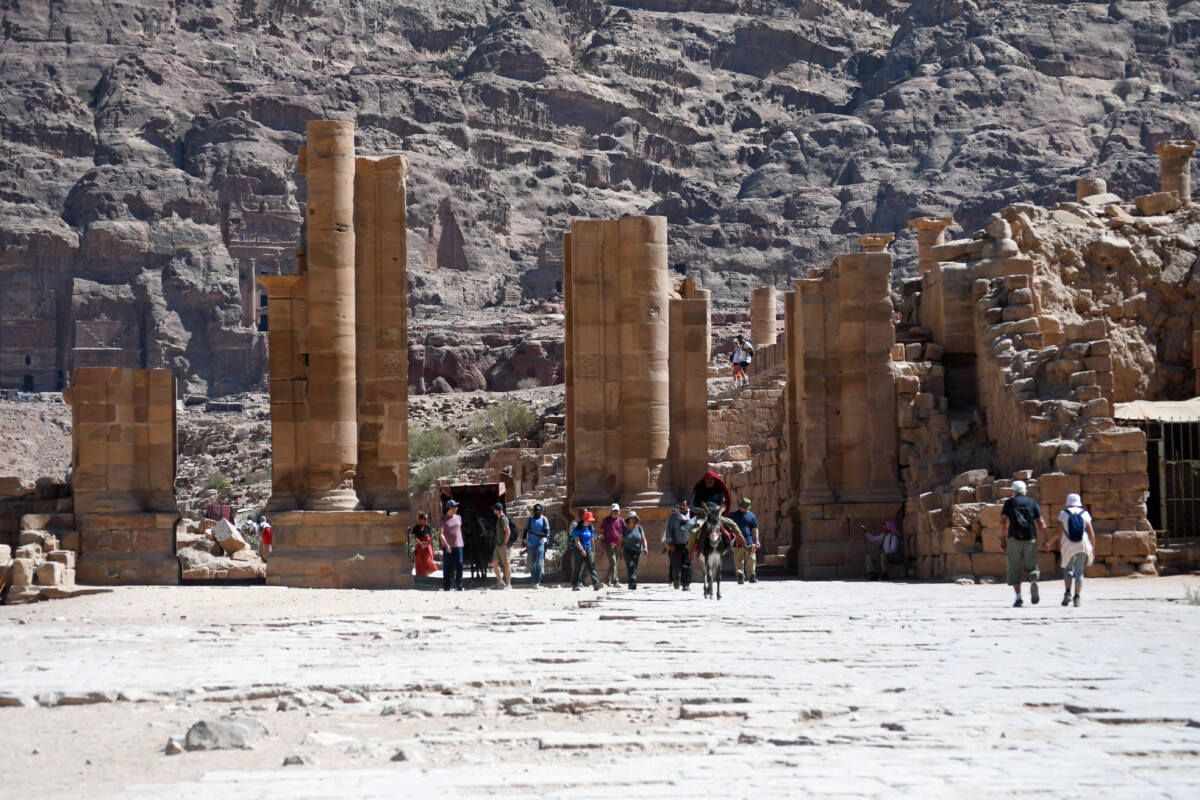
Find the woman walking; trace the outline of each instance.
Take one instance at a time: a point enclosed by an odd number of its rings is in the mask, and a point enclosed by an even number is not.
[[[649,549],[644,530],[640,524],[640,518],[634,510],[628,514],[625,524],[625,528],[622,538],[622,552],[626,568],[628,580],[628,588],[634,591],[637,587],[638,573],[638,566],[643,553]]]
[[[428,523],[428,515],[424,512],[420,512],[417,524],[413,528],[411,532],[415,542],[415,564],[416,574],[423,577],[431,575],[437,570],[433,552],[432,528]]]

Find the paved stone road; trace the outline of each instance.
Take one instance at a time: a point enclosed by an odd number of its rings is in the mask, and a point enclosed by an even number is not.
[[[20,796],[163,798],[455,797],[498,794],[508,797],[890,797],[897,796],[1200,797],[1200,608],[1179,602],[1192,578],[1091,581],[1081,609],[1059,607],[1059,584],[1047,584],[1043,605],[1012,610],[1006,587],[782,582],[727,588],[720,604],[653,585],[634,592],[325,592],[268,588],[123,589],[111,595],[0,610],[0,704],[0,728],[7,787]],[[197,720],[229,713],[255,714],[271,733],[251,750],[162,755],[163,744]],[[280,767],[288,754],[307,754],[316,766]]]

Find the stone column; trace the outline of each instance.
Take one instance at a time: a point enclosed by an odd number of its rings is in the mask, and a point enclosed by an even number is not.
[[[696,289],[692,278],[688,278],[682,284],[679,296],[670,299],[670,339],[669,358],[670,380],[670,427],[672,482],[677,491],[686,496],[695,480],[708,469],[709,429],[707,378],[711,339],[710,291]]]
[[[564,328],[565,439],[568,444],[565,454],[565,470],[566,496],[570,498],[576,495],[577,481],[575,467],[576,462],[574,444],[576,435],[575,422],[576,418],[575,395],[575,366],[576,360],[574,326],[575,316],[572,265],[572,235],[566,232],[563,236],[563,272]]]
[[[873,253],[878,252],[885,252],[890,244],[894,241],[895,235],[892,233],[877,233],[873,234],[865,234],[858,239],[863,252]]]
[[[1176,192],[1183,206],[1187,207],[1191,205],[1190,161],[1197,147],[1197,142],[1190,140],[1173,140],[1160,142],[1155,147],[1160,158],[1161,178],[1161,192]]]
[[[268,295],[268,338],[272,451],[272,496],[268,505],[269,510],[297,508],[303,492],[308,454],[303,435],[306,418],[307,371],[302,333],[306,331],[305,296],[305,277],[299,274],[288,276],[260,276],[257,280]],[[303,272],[304,253],[297,250],[297,272]]]
[[[751,291],[750,312],[751,321],[750,342],[755,348],[772,345],[777,342],[776,307],[777,298],[775,286],[755,288]]]
[[[1098,178],[1081,178],[1076,181],[1076,198],[1077,202],[1081,201],[1087,197],[1107,193],[1107,185],[1105,180]]]
[[[568,442],[573,486],[568,500],[572,506],[607,504],[615,499],[637,506],[659,505],[672,499],[665,470],[670,442],[668,273],[665,217],[629,217],[616,221],[573,221],[565,290],[570,352],[574,354],[568,403],[573,414]]]
[[[304,506],[311,510],[349,510],[358,507],[358,497],[352,486],[358,459],[355,336],[354,131],[352,122],[314,121],[307,124],[306,171],[308,189],[307,216],[308,409],[305,431],[308,453]]]
[[[919,259],[918,264],[919,274],[923,275],[933,269],[935,261],[931,253],[933,247],[944,243],[944,229],[954,223],[953,217],[921,217],[908,222],[908,228],[917,230]]]
[[[357,159],[354,196],[356,369],[358,386],[358,469],[357,488],[365,508],[398,511],[409,508],[408,481],[408,370],[406,268],[406,180],[409,162],[402,156]]]
[[[670,427],[669,378],[669,271],[667,255],[667,223],[665,217],[626,217],[617,222],[620,293],[619,297],[621,397],[621,500],[632,505],[658,505],[674,496],[664,484],[664,469],[668,460]]]

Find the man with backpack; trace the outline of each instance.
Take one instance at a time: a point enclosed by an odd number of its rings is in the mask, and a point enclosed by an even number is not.
[[[1095,549],[1095,536],[1090,513],[1083,509],[1080,494],[1071,493],[1067,496],[1065,509],[1057,516],[1063,530],[1060,545],[1061,560],[1064,574],[1065,591],[1061,605],[1067,606],[1072,602],[1071,589],[1074,582],[1073,603],[1075,607],[1080,606],[1080,597],[1085,567],[1093,561]]]
[[[754,350],[752,346],[746,342],[744,336],[738,335],[736,341],[736,345],[731,357],[733,372],[733,388],[735,389],[746,386],[748,382],[748,377],[746,371],[752,361]]]
[[[1030,581],[1030,595],[1033,604],[1039,604],[1039,595],[1037,581],[1040,576],[1038,565],[1038,534],[1040,530],[1046,548],[1049,544],[1046,525],[1037,501],[1027,495],[1027,484],[1023,481],[1017,480],[1011,485],[1016,494],[1004,503],[1001,513],[1006,523],[1006,533],[1001,538],[1001,549],[1006,553],[1007,569],[1007,582],[1013,587],[1015,595],[1014,608],[1023,606],[1021,587],[1023,573],[1028,573]]]

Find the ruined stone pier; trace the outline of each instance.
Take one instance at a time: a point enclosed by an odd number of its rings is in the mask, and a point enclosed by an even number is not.
[[[1155,148],[1160,158],[1161,182],[1161,192],[1175,192],[1184,208],[1192,204],[1191,190],[1190,163],[1197,147],[1197,142],[1189,140],[1171,140],[1158,143]]]
[[[932,248],[944,243],[946,228],[955,223],[952,217],[935,217],[929,216],[913,219],[908,223],[908,227],[917,231],[918,243],[918,266],[919,274],[923,275],[934,268],[936,260],[932,255]]]
[[[356,159],[352,123],[317,121],[308,124],[308,145],[301,153],[299,169],[308,178],[307,247],[297,251],[297,276],[260,277],[269,297],[273,477],[272,516],[275,543],[267,582],[279,585],[342,588],[396,588],[412,585],[405,524],[408,507],[406,266],[405,253],[405,184],[408,162],[401,156]]]
[[[750,312],[751,323],[750,338],[750,344],[756,348],[773,345],[777,340],[776,312],[777,304],[777,292],[774,286],[756,288],[751,291]]]

